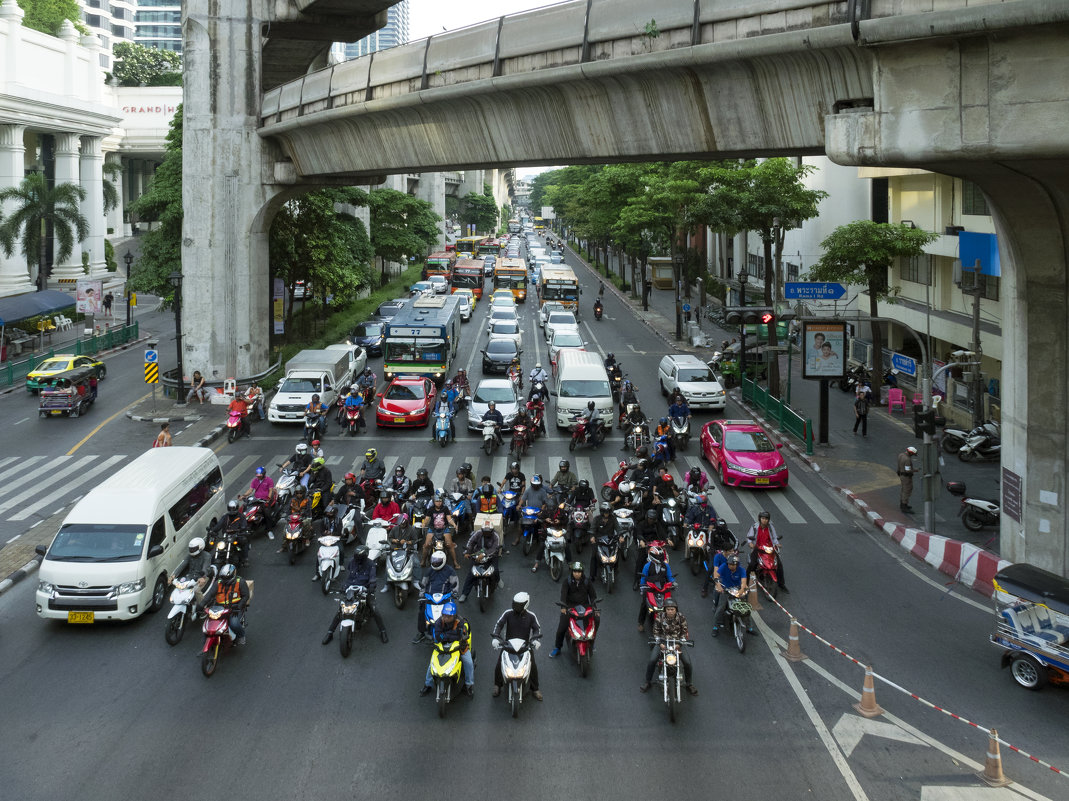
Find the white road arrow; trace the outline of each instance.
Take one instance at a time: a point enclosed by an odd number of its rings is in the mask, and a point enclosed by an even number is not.
[[[868,719],[845,713],[834,726],[832,733],[848,759],[864,735],[868,734],[918,745],[927,745],[923,741],[892,723]]]
[[[630,344],[628,344],[629,349],[634,353],[641,355],[645,355],[649,352],[643,351],[637,350]]]

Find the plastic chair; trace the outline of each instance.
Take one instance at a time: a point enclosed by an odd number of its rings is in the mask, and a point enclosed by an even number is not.
[[[895,388],[890,388],[888,394],[888,409],[889,413],[892,413],[897,405],[901,409],[903,413],[906,413],[906,407],[904,393],[901,389]]]
[[[913,405],[923,405],[923,394],[917,392],[912,395],[912,401]]]

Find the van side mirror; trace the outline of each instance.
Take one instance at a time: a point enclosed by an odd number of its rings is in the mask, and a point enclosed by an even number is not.
[[[150,547],[148,554],[148,558],[154,558],[163,554],[164,550],[162,545],[155,545]]]
[[[45,556],[47,552],[47,547],[44,545],[37,545],[35,548],[35,553],[42,556]]]

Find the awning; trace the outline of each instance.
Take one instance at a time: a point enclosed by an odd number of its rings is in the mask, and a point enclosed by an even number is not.
[[[9,325],[24,319],[48,313],[75,306],[75,296],[65,292],[53,290],[43,291],[0,298],[0,324]]]

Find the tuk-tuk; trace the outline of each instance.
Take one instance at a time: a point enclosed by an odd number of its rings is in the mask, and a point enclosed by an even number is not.
[[[1003,649],[1002,667],[1010,666],[1013,679],[1024,688],[1036,690],[1048,682],[1055,684],[1069,684],[1069,648],[1065,645],[1069,639],[1069,580],[1030,564],[1020,563],[1009,566],[995,575],[994,581],[997,616],[995,633],[990,636],[990,641]]]
[[[740,355],[741,347],[739,343],[733,343],[724,350],[715,352],[708,365],[715,373],[719,373],[726,388],[737,386],[740,382]],[[767,378],[768,368],[765,349],[757,347],[753,347],[748,344],[746,350],[746,368],[747,376],[753,380],[763,380]]]
[[[97,378],[94,368],[79,368],[58,373],[51,377],[48,386],[41,386],[39,393],[39,413],[41,417],[64,414],[74,418],[86,412],[96,399],[97,393]]]

